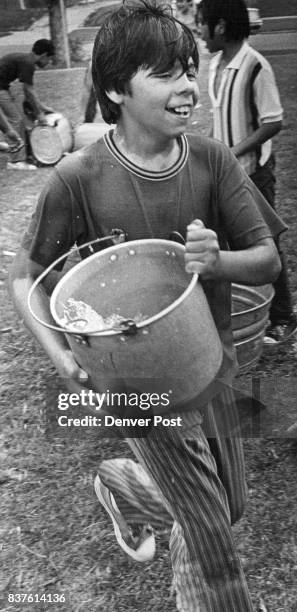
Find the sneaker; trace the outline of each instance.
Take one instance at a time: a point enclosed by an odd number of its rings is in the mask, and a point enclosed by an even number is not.
[[[0,141],[0,151],[7,152],[11,151],[10,150],[10,148],[9,144],[3,141]]]
[[[112,519],[115,535],[118,543],[125,552],[135,560],[142,562],[152,560],[155,554],[155,537],[152,528],[148,525],[143,526],[139,535],[133,535],[132,529],[128,524],[121,513],[111,492],[108,487],[104,485],[98,474],[94,482],[94,486],[96,494],[99,500]]]
[[[35,170],[37,169],[35,165],[31,164],[28,163],[23,161],[18,161],[20,162],[7,162],[7,169],[12,170]]]
[[[297,331],[297,322],[294,318],[293,320],[288,322],[289,323],[274,325],[270,325],[267,329],[263,342],[264,346],[272,347],[280,344],[285,342],[291,338]]]
[[[262,598],[260,598],[257,605],[257,612],[268,612],[268,610],[264,601]]]

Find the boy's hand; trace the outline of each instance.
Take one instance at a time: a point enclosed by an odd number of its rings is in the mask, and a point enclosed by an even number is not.
[[[60,378],[66,386],[69,392],[77,394],[81,396],[82,392],[86,393],[90,390],[87,384],[88,380],[88,375],[78,364],[75,359],[71,350],[66,348],[55,361],[55,366],[58,371]],[[86,403],[87,399],[84,399],[83,410],[84,410],[83,414],[89,414],[98,416],[98,411],[92,403]],[[110,414],[110,410],[104,402],[100,407],[100,418]]]
[[[214,231],[206,228],[201,220],[195,219],[187,228],[186,248],[185,261],[185,268],[187,273],[196,273],[202,276],[202,278],[209,279],[214,278],[217,274],[220,258],[220,252],[217,235]]]
[[[57,353],[54,363],[60,377],[64,380],[69,381],[69,385],[77,392],[88,380],[88,375],[78,364],[75,359],[71,350],[70,349],[66,349],[61,352]]]
[[[14,144],[18,143],[21,139],[19,135],[14,129],[10,127],[7,131],[6,134],[7,138]]]

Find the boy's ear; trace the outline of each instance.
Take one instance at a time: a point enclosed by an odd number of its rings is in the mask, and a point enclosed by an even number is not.
[[[106,91],[106,94],[109,99],[113,102],[119,105],[122,103],[123,99],[123,94],[119,93],[118,93],[114,90],[109,90],[111,91]]]
[[[218,22],[215,27],[215,32],[220,35],[224,35],[226,30],[226,23],[224,19],[222,17]]]

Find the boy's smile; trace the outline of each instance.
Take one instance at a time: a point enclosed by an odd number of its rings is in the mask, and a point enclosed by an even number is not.
[[[124,132],[128,131],[138,137],[150,138],[156,141],[175,138],[184,132],[197,102],[199,93],[197,81],[197,72],[192,61],[189,60],[188,70],[184,72],[179,61],[175,63],[174,67],[160,74],[153,69],[141,69],[131,78],[128,91],[123,94],[117,94],[117,101],[121,108],[121,115],[118,125]]]
[[[168,107],[167,106],[167,111],[177,115],[178,116],[179,116],[182,118],[187,119],[190,117],[192,108],[192,105],[182,105],[184,106]]]

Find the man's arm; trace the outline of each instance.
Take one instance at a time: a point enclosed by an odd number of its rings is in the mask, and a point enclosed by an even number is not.
[[[11,269],[10,278],[10,289],[12,298],[16,309],[27,327],[42,346],[56,368],[61,378],[68,380],[72,391],[77,392],[81,389],[81,384],[86,381],[88,377],[86,372],[80,368],[74,358],[63,333],[46,328],[35,320],[32,316],[28,307],[28,295],[34,281],[43,271],[43,267],[30,260],[28,251],[21,248],[15,258]],[[34,311],[39,318],[47,323],[55,325],[50,312],[50,305],[49,298],[43,286],[41,284],[33,294],[32,305]]]
[[[274,136],[281,130],[282,126],[282,121],[273,121],[275,122],[264,123],[250,136],[240,142],[231,148],[231,150],[236,157],[238,157],[256,149],[256,148],[272,138]]]
[[[37,117],[40,122],[45,122],[45,113],[49,113],[54,112],[52,108],[45,105],[40,101],[35,91],[33,86],[26,83],[23,83],[23,89],[25,98],[32,107]]]
[[[222,251],[219,247],[217,235],[214,231],[206,228],[201,220],[195,220],[187,227],[186,253],[185,255],[186,271],[190,273],[198,273],[204,280],[226,280],[232,282],[250,285],[259,285],[274,282],[280,273],[281,267],[280,260],[274,242],[272,238],[264,238],[260,240],[254,245],[244,250],[232,251]]]
[[[6,137],[11,143],[14,147],[15,148],[21,148],[24,144],[22,140],[19,135],[13,128],[0,108],[0,130],[4,133]]]

